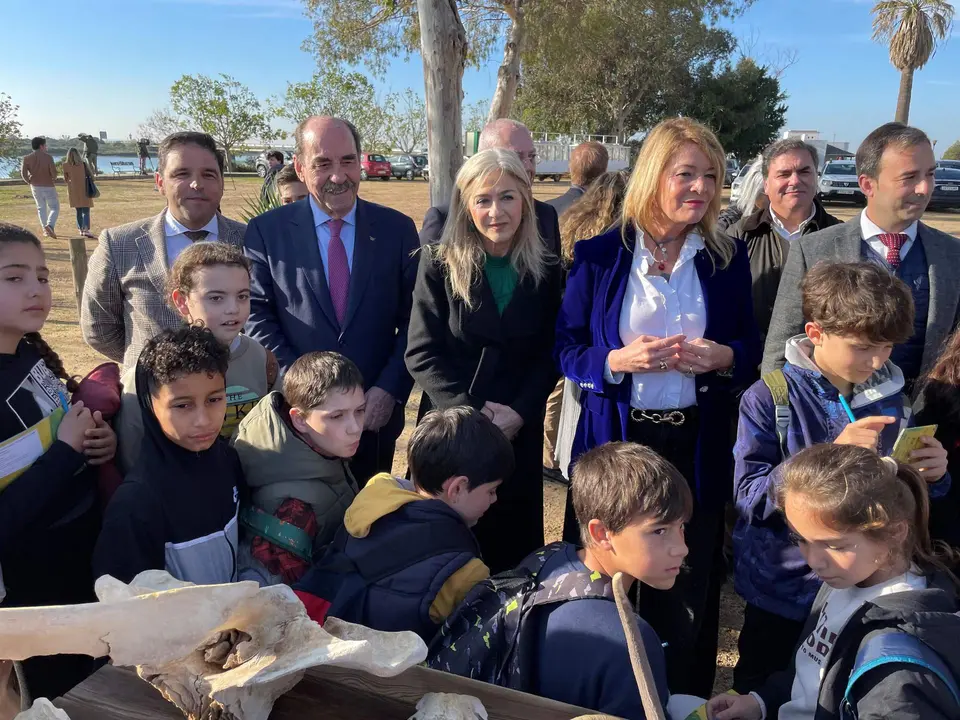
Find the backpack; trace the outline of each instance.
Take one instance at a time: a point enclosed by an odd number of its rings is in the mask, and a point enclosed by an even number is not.
[[[884,664],[895,663],[919,666],[933,673],[945,684],[953,696],[956,705],[960,708],[960,687],[950,669],[937,652],[915,636],[900,631],[878,634],[868,638],[861,644],[848,680],[840,708],[840,720],[857,720],[858,716],[853,694],[854,689],[862,677],[871,670]]]
[[[532,661],[537,651],[533,636],[537,624],[528,622],[534,608],[585,599],[614,599],[611,579],[599,573],[570,572],[559,576],[547,586],[541,583],[538,576],[546,563],[557,552],[562,551],[566,544],[558,541],[530,555],[515,569],[497,575],[475,585],[463,602],[448,618],[428,647],[427,667],[508,688],[528,692],[534,690],[536,671]]]

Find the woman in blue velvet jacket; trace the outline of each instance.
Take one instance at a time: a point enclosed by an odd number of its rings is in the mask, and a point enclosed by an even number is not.
[[[715,670],[722,561],[723,505],[731,496],[732,444],[729,419],[737,412],[737,392],[754,380],[761,357],[760,336],[753,316],[750,269],[745,245],[716,231],[726,155],[711,130],[688,118],[663,121],[645,138],[627,189],[621,226],[577,245],[558,322],[555,354],[563,374],[581,387],[582,409],[571,457],[608,441],[627,440],[650,446],[674,464],[690,483],[696,501],[685,532],[690,555],[672,591],[659,591],[645,586],[639,591],[638,610],[667,644],[667,669],[671,692],[709,695]],[[564,537],[575,540],[578,534],[575,517],[568,511]]]

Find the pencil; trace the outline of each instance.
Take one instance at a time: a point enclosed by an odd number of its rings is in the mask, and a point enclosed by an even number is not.
[[[851,423],[856,422],[856,419],[850,406],[844,395],[839,395],[840,402],[846,413]]]

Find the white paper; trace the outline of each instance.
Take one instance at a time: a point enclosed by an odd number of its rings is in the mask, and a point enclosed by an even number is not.
[[[0,479],[12,474],[25,469],[34,463],[44,452],[38,430],[33,430],[25,435],[0,447]]]

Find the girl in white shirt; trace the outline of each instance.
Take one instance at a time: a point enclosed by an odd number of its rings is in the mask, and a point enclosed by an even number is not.
[[[945,546],[934,548],[928,532],[929,502],[924,480],[911,468],[857,446],[825,444],[806,449],[787,462],[777,500],[805,560],[824,582],[803,634],[792,667],[771,677],[757,692],[742,696],[721,695],[707,703],[710,720],[822,720],[840,717],[918,719],[957,718],[960,714],[960,698],[956,698],[956,678],[960,668],[960,605],[957,594],[960,583],[949,569],[957,564],[957,553]],[[862,675],[850,688],[851,670],[859,666],[858,653],[871,651],[865,642],[881,633],[885,639],[922,651],[923,666],[911,663],[885,663]],[[852,714],[839,713],[846,697]]]

